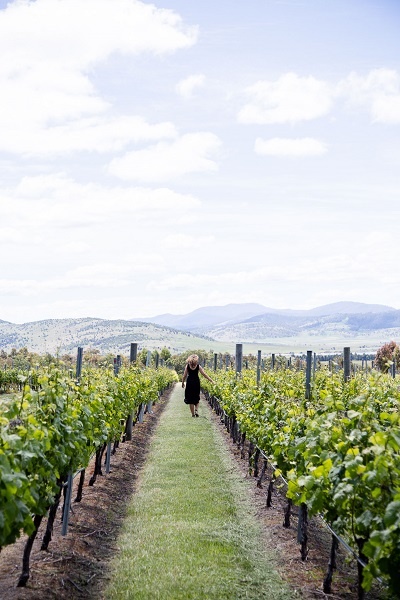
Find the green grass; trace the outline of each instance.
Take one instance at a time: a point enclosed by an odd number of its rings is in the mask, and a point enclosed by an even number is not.
[[[281,580],[274,570],[272,558],[262,549],[259,527],[248,500],[247,483],[243,478],[224,445],[221,434],[212,423],[206,406],[200,407],[200,418],[191,418],[189,408],[183,404],[183,389],[177,386],[161,419],[137,490],[131,501],[122,534],[117,544],[120,549],[112,564],[111,581],[105,595],[106,600],[139,599],[232,599],[258,599],[288,600],[297,597]]]

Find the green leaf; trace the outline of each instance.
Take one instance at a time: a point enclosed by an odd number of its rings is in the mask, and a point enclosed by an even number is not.
[[[385,512],[384,521],[386,526],[400,525],[400,501],[396,500],[388,504]]]
[[[354,419],[359,417],[360,415],[361,414],[357,411],[352,410],[348,410],[346,414],[349,419]]]

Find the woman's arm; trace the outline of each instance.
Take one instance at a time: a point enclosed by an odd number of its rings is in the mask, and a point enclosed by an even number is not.
[[[187,377],[188,373],[188,366],[186,365],[183,376],[182,381],[182,387],[183,389],[185,385],[185,381]]]
[[[206,373],[203,368],[199,365],[199,370],[202,375],[209,381],[212,383],[214,383],[214,382]]]

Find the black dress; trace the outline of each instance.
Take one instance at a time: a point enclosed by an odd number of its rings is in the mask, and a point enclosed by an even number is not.
[[[184,403],[189,404],[198,404],[200,400],[200,391],[199,368],[198,364],[194,370],[188,364],[188,373],[186,382]]]

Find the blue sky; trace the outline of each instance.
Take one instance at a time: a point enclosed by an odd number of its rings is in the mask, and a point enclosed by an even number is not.
[[[0,262],[0,319],[21,322],[50,318],[93,316],[109,318],[144,317],[166,312],[184,313],[206,305],[222,305],[233,302],[258,302],[274,308],[307,308],[341,300],[381,303],[400,308],[400,278],[397,247],[400,221],[400,3],[388,0],[252,0],[245,2],[158,1],[153,4],[131,0],[0,1]]]

